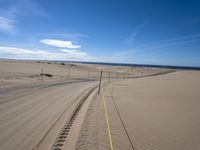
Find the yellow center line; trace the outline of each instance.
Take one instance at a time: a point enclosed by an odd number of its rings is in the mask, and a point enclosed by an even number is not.
[[[103,101],[104,106],[103,104],[104,108],[105,114],[107,124],[107,128],[110,142],[110,146],[111,150],[115,150],[113,149],[113,145],[112,138],[110,128],[108,116],[106,104],[104,96],[104,91],[102,86],[102,96],[103,98],[102,97]]]

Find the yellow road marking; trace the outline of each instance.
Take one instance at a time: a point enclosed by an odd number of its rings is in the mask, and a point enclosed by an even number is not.
[[[111,150],[115,150],[113,149],[113,145],[112,138],[110,128],[108,116],[106,104],[104,96],[103,87],[102,88],[102,95],[103,99],[102,97],[103,100],[104,108],[107,125],[107,128],[110,142],[110,146]]]

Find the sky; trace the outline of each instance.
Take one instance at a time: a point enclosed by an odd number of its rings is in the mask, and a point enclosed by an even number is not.
[[[200,0],[121,0],[31,0],[0,0],[0,58],[22,59],[51,60],[79,61],[100,62],[124,63],[143,64],[166,65],[191,66],[200,66]]]

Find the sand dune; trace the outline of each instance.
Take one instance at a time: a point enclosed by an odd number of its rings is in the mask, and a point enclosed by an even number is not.
[[[104,85],[104,94],[107,106],[111,132],[114,150],[127,149],[133,150],[118,115],[113,102],[114,101],[121,116],[133,144],[135,150],[189,150],[199,150],[200,146],[199,142],[200,136],[200,120],[199,116],[200,96],[200,72],[196,71],[181,71],[173,73],[158,76],[116,81],[111,84]],[[103,110],[102,95],[95,97],[89,108],[79,136],[79,139],[76,145],[76,149],[110,149],[110,145],[107,131],[107,127],[105,119],[105,115]]]
[[[107,107],[114,149],[132,149],[113,102],[115,102],[123,120],[135,149],[140,150],[147,150],[195,149],[199,149],[199,129],[200,121],[198,115],[200,80],[200,73],[197,71],[179,71],[167,69],[143,68],[131,67],[98,65],[75,63],[67,63],[45,62],[45,64],[35,61],[30,61],[2,60],[0,63],[0,149],[13,150],[32,149],[36,150],[61,149],[86,149],[91,150],[98,149],[105,150],[110,149],[110,146],[105,117],[104,107],[102,99],[103,94],[97,95],[97,89],[88,96],[86,96],[99,82],[100,72],[103,68],[103,77],[104,97]],[[54,77],[45,77],[42,81],[40,75],[42,66],[45,72]]]

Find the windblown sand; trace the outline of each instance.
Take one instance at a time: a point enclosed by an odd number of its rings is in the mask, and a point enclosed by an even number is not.
[[[120,78],[135,77],[143,75],[147,75],[169,71],[171,71],[167,69],[141,68],[130,67],[116,66],[94,65],[92,64],[72,63],[66,62],[63,64],[61,62],[43,61],[32,61],[12,60],[0,59],[0,89],[3,89],[11,87],[16,86],[27,84],[31,84],[37,82],[37,83],[41,81],[42,77],[40,76],[39,76],[42,72],[43,69],[43,73],[47,73],[53,76],[54,77],[44,77],[44,82],[59,80],[64,78],[77,79],[86,79],[99,80],[101,70],[104,69],[103,78],[108,79],[108,77],[113,78]]]
[[[199,118],[200,110],[200,71],[178,71],[178,72],[157,76],[123,80],[113,82],[104,86],[104,95],[107,107],[111,133],[112,136],[113,146],[115,150],[120,150],[124,149],[129,150],[133,150],[118,115],[113,103],[113,99],[121,116],[122,120],[134,146],[135,150],[200,150],[200,116]],[[76,149],[99,149],[103,150],[110,149],[110,145],[102,100],[102,94],[101,96],[97,96],[90,106],[84,123],[79,136],[79,139],[76,145]]]
[[[95,65],[76,63],[65,63],[64,65],[59,62],[44,62],[30,61],[0,60],[0,149],[12,150],[33,149],[43,150],[51,149],[65,123],[73,112],[83,95],[94,86],[98,85],[101,70],[104,69],[103,78],[104,96],[106,103],[114,149],[119,150],[123,149],[128,150],[132,148],[125,132],[114,105],[115,102],[124,124],[136,150],[189,150],[187,149],[196,150],[200,149],[199,138],[200,140],[200,108],[200,72],[196,71],[179,71],[166,69],[144,68],[116,66]],[[63,144],[62,149],[84,149],[93,150],[98,149],[105,150],[110,149],[110,146],[102,98],[102,92],[97,96],[97,89],[85,102],[73,124]],[[53,75],[53,77],[44,77],[43,82],[40,75],[42,66],[44,72]]]

